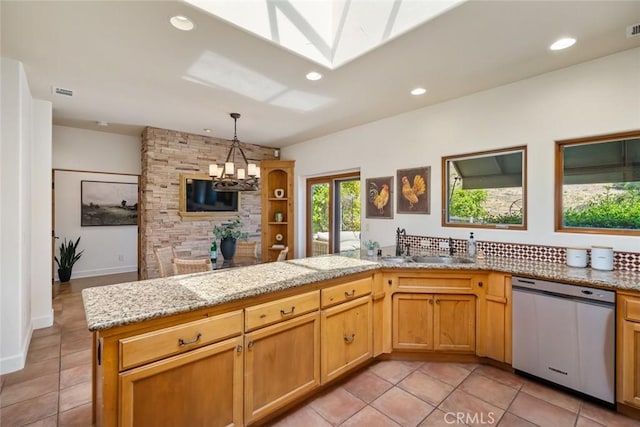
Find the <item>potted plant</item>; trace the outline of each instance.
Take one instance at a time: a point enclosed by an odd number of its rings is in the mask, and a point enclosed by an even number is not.
[[[75,242],[65,240],[61,243],[59,248],[60,258],[54,257],[55,261],[58,266],[58,275],[61,283],[68,282],[70,279],[72,272],[73,265],[79,260],[84,250],[76,253],[80,238],[80,236]]]
[[[367,250],[367,255],[369,256],[373,256],[374,254],[374,250],[379,248],[380,247],[378,242],[377,241],[367,240],[367,241],[363,243]]]
[[[232,259],[235,253],[236,247],[236,240],[239,239],[246,240],[249,233],[241,231],[243,224],[238,217],[229,222],[214,226],[213,233],[215,237],[220,239],[220,249],[225,261]]]

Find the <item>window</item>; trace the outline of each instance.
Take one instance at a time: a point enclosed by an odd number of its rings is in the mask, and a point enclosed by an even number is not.
[[[442,158],[443,183],[442,200],[443,205],[442,216],[442,226],[513,229],[522,230],[526,228],[526,147],[522,146],[507,149],[481,152]]]
[[[640,235],[640,131],[635,131],[608,135],[560,141],[556,141],[555,169],[556,173],[555,196],[555,230],[562,232],[611,234]]]
[[[360,249],[360,211],[361,207],[360,194],[360,173],[345,174],[311,178],[307,180],[307,257]]]

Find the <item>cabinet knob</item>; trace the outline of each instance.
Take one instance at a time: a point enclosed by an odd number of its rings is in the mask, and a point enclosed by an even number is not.
[[[236,350],[237,353],[241,353],[243,349],[243,346],[241,345],[237,345]]]
[[[481,280],[478,284],[479,287],[483,287],[483,283]]]
[[[250,349],[253,347],[254,343],[253,341],[249,341],[247,344],[247,348]]]
[[[429,299],[429,304],[433,304],[433,300],[431,299]]]
[[[356,334],[351,334],[351,336],[344,336],[344,341],[348,344],[352,343],[354,341],[355,335]]]
[[[440,304],[440,300],[436,299],[435,302],[436,304]]]
[[[390,287],[393,283],[392,279],[389,279],[388,281],[388,285],[390,285]]]

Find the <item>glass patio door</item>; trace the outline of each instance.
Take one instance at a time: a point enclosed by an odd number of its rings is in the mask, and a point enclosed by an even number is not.
[[[317,256],[351,250],[359,250],[360,246],[360,173],[351,173],[313,178],[307,179],[307,256]]]

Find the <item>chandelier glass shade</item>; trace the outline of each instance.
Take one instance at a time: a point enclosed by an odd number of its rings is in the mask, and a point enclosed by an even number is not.
[[[212,177],[213,187],[216,191],[256,191],[259,189],[260,169],[255,163],[249,163],[239,143],[237,136],[237,119],[241,117],[239,113],[231,113],[230,115],[234,120],[234,135],[230,149],[223,165],[209,164],[209,175]],[[241,159],[243,163],[236,164],[236,152],[239,152]]]

